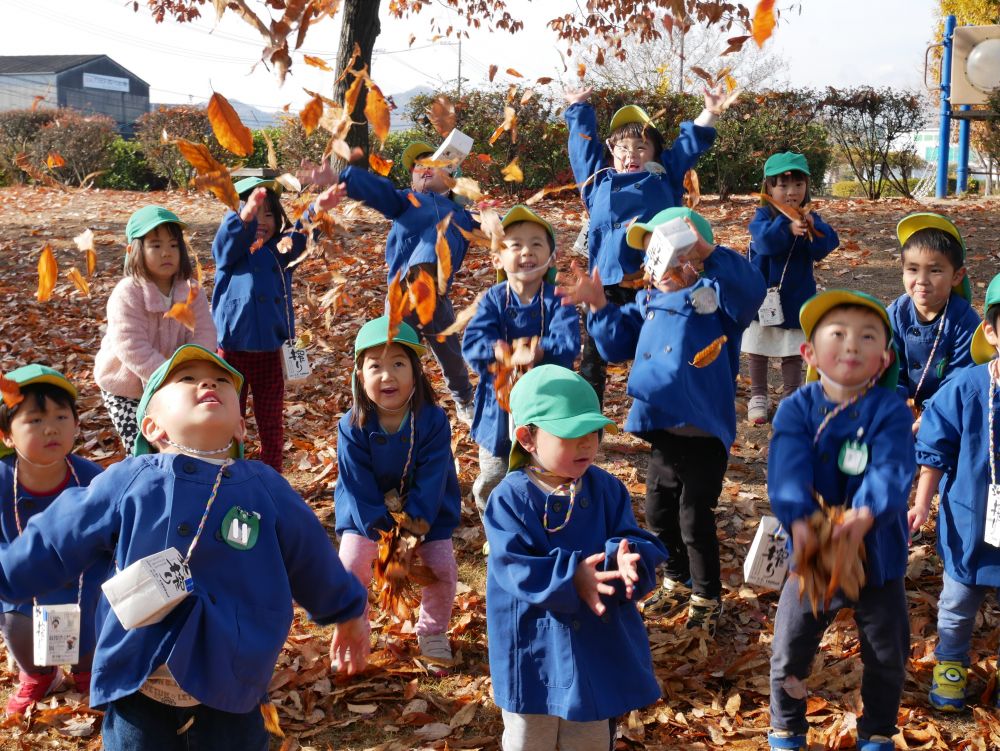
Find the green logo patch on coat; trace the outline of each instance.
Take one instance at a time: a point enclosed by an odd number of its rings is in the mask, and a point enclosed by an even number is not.
[[[226,513],[221,526],[221,533],[224,540],[228,545],[237,550],[249,550],[255,546],[259,533],[260,515],[256,512],[249,512],[235,505]]]

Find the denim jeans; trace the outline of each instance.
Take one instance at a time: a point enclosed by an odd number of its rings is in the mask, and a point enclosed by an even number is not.
[[[857,723],[859,739],[867,739],[874,735],[892,736],[897,733],[896,723],[910,647],[909,617],[903,578],[888,581],[882,587],[864,586],[856,603],[849,601],[838,591],[827,609],[813,616],[808,598],[799,599],[798,577],[790,576],[782,589],[775,622],[770,675],[771,692],[770,703],[771,726],[776,729],[804,735],[807,731],[805,690],[803,685],[800,695],[794,690],[798,681],[805,682],[811,671],[813,661],[824,632],[842,607],[853,607],[860,638],[863,668],[861,691],[864,713]]]
[[[259,706],[244,714],[228,713],[202,705],[186,708],[172,707],[156,701],[138,692],[113,702],[107,706],[103,723],[102,738],[104,751],[267,751],[269,740]],[[178,732],[193,720],[185,731]]]
[[[935,656],[938,661],[953,661],[968,666],[971,640],[976,618],[985,596],[993,588],[988,586],[962,584],[943,572],[943,586],[938,605],[938,644],[935,650]]]

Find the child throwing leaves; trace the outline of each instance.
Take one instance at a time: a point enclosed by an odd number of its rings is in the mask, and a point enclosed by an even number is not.
[[[101,467],[72,453],[78,425],[76,406],[77,389],[59,372],[42,364],[30,364],[7,373],[5,378],[13,387],[0,404],[0,542],[7,545],[21,535],[32,518],[49,507],[65,488],[86,486],[102,471]],[[32,704],[61,687],[64,677],[60,667],[36,665],[34,661],[32,607],[31,601],[17,604],[4,598],[0,603],[0,627],[8,650],[18,665],[18,682],[6,705],[6,714],[24,713]],[[89,692],[95,636],[94,625],[95,610],[107,569],[106,565],[94,564],[82,576],[60,581],[48,590],[40,591],[36,603],[42,605],[68,604],[80,606],[79,661],[71,668],[76,691],[85,694]]]
[[[510,399],[515,438],[510,457],[510,471],[491,496],[483,518],[490,547],[487,570],[487,618],[490,671],[495,701],[504,715],[503,751],[606,751],[612,746],[616,717],[657,701],[661,692],[654,675],[646,631],[635,602],[656,585],[655,570],[667,554],[657,538],[637,526],[626,486],[594,464],[602,430],[616,431],[615,423],[602,415],[595,392],[578,374],[549,363],[530,369],[513,387]]]
[[[260,459],[281,472],[284,441],[283,418],[284,381],[281,349],[295,341],[295,323],[292,290],[292,264],[306,251],[307,235],[302,226],[312,221],[314,213],[332,208],[331,189],[324,192],[307,208],[301,219],[292,224],[280,204],[281,183],[251,176],[237,182],[234,187],[244,203],[239,213],[227,212],[214,238],[212,250],[216,265],[215,284],[212,297],[212,313],[218,332],[218,346],[224,358],[245,375],[246,380],[240,393],[240,412],[245,416],[248,396],[251,391],[260,445]]]
[[[839,245],[838,234],[813,211],[807,212],[803,219],[792,220],[763,198],[749,226],[751,237],[749,261],[761,272],[769,289],[764,303],[742,339],[742,351],[748,353],[751,396],[748,406],[748,421],[759,426],[767,422],[769,413],[768,378],[768,361],[772,357],[781,359],[783,399],[800,387],[802,376],[802,360],[799,351],[805,337],[798,323],[798,312],[804,302],[817,292],[812,268]],[[806,158],[800,153],[784,152],[771,155],[765,162],[763,191],[774,200],[798,211],[810,204],[809,184],[810,172]]]
[[[85,488],[67,488],[46,512],[32,517],[16,540],[0,549],[0,598],[21,601],[75,580],[86,567],[113,557],[115,572],[146,559],[139,569],[157,571],[156,559],[174,560],[169,569],[156,579],[180,597],[155,614],[146,608],[138,624],[126,629],[120,617],[133,624],[121,600],[119,616],[103,597],[96,621],[97,636],[90,704],[104,710],[102,746],[109,751],[206,749],[266,751],[269,742],[260,707],[293,618],[293,597],[318,624],[338,624],[331,642],[331,662],[352,672],[365,668],[368,651],[364,589],[341,565],[330,539],[311,509],[281,476],[268,465],[242,459],[244,427],[238,400],[243,376],[214,353],[195,345],[185,345],[150,376],[136,412],[140,427],[133,457],[112,466]]]
[[[205,294],[195,283],[193,266],[183,232],[185,225],[173,212],[158,206],[146,206],[132,214],[126,225],[127,246],[124,265],[124,277],[114,288],[107,302],[107,328],[94,362],[94,376],[115,429],[119,435],[127,456],[131,455],[138,428],[135,418],[136,409],[145,384],[153,372],[182,344],[193,343],[209,348],[216,347],[216,330]],[[186,305],[194,320],[193,331],[176,318],[164,316],[177,304]]]
[[[479,474],[472,489],[476,505],[482,517],[490,493],[506,474],[511,442],[508,427],[508,414],[497,401],[494,371],[498,362],[506,362],[522,371],[543,363],[557,364],[571,369],[580,348],[580,320],[575,307],[562,305],[555,293],[555,232],[551,225],[525,206],[516,205],[501,220],[505,233],[503,244],[493,258],[500,282],[486,292],[466,330],[463,342],[463,355],[479,377],[475,400],[475,416],[471,435],[479,446]]]
[[[435,581],[423,587],[416,632],[422,657],[444,667],[453,661],[447,633],[457,587],[457,569],[451,537],[460,520],[461,499],[451,446],[451,431],[447,414],[436,403],[435,394],[419,362],[425,350],[413,328],[403,322],[390,342],[388,317],[384,316],[365,323],[355,339],[355,368],[352,374],[353,406],[338,423],[338,477],[335,489],[336,532],[340,538],[340,557],[345,567],[363,583],[370,583],[380,535],[398,524],[418,541],[414,553],[432,573]]]

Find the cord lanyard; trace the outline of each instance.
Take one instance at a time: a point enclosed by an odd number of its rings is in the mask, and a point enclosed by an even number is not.
[[[269,251],[278,268],[278,273],[281,281],[283,292],[283,307],[286,319],[287,341],[291,341],[293,332],[292,323],[293,310],[292,307],[292,302],[288,293],[287,285],[285,277],[285,271],[274,252],[274,250],[268,246]]]
[[[922,386],[929,371],[941,337],[950,301],[950,296],[941,314],[934,340],[929,354],[913,396],[914,404],[917,400]]]
[[[984,542],[995,547],[1000,547],[1000,486],[997,486],[995,432],[994,424],[995,420],[994,406],[997,382],[1000,377],[1000,361],[994,359],[988,364],[988,369],[990,381],[988,411],[989,430],[988,428],[989,448],[990,484],[988,490],[987,506],[985,519]]]
[[[574,509],[579,479],[556,486],[546,495],[543,514],[543,529],[550,534],[561,531],[569,524]],[[549,500],[554,495],[564,495],[568,493],[569,497],[569,505],[563,523],[554,528],[549,528]],[[548,485],[544,478],[548,473],[530,464],[527,468],[540,482]]]
[[[184,566],[189,566],[189,562],[199,541],[207,521],[210,511],[217,496],[225,470],[233,462],[228,457],[219,468],[208,500],[194,537],[183,560]]]

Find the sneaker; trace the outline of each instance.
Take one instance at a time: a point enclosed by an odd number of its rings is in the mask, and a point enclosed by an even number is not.
[[[670,610],[687,599],[690,593],[691,580],[682,581],[664,575],[662,586],[653,591],[648,597],[638,603],[639,611],[644,614],[662,613]]]
[[[19,683],[17,689],[10,697],[6,706],[6,715],[23,714],[29,707],[60,688],[64,681],[64,674],[60,668],[56,668],[52,673],[39,675],[18,671]]]
[[[448,637],[446,633],[434,634],[418,635],[418,644],[421,656],[429,662],[441,665],[450,665],[453,661],[453,655]]]
[[[807,737],[805,735],[795,734],[790,731],[782,730],[772,731],[768,734],[769,749],[776,750],[808,751]]]
[[[888,737],[880,735],[874,735],[866,739],[858,739],[857,747],[858,751],[894,751],[895,745],[892,739]]]
[[[953,661],[941,661],[934,666],[932,684],[929,694],[929,699],[932,706],[942,711],[949,712],[958,712],[964,710],[967,684],[967,668],[959,662]]]
[[[769,402],[767,396],[758,395],[751,397],[748,403],[748,421],[755,425],[762,425],[767,423],[768,417]]]
[[[688,629],[700,628],[706,631],[710,636],[714,636],[722,613],[722,603],[720,598],[708,598],[692,593],[688,607],[688,619],[686,625]]]
[[[455,401],[456,413],[457,418],[468,427],[471,428],[474,420],[474,403],[472,399],[466,402],[461,402]]]

